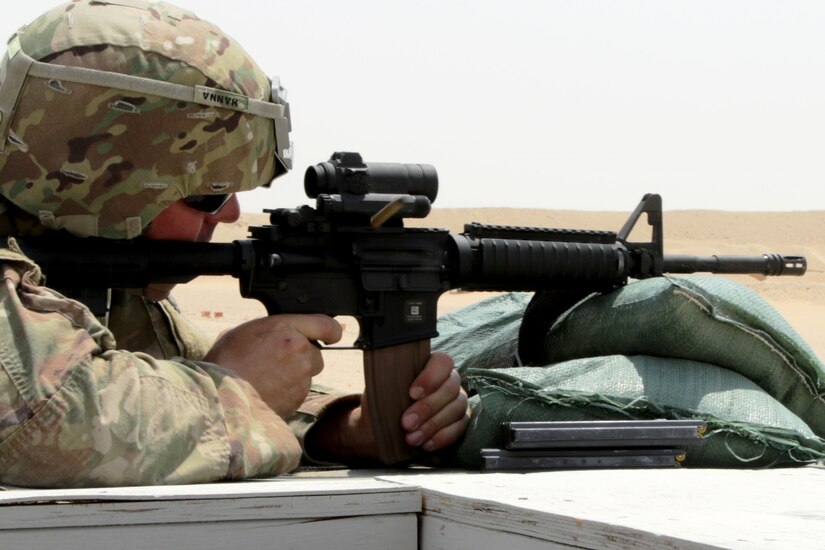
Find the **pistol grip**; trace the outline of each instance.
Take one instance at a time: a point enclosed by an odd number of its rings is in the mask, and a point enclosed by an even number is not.
[[[406,433],[401,424],[401,414],[414,402],[409,395],[410,385],[423,368],[430,356],[430,340],[420,340],[414,342],[364,351],[364,372],[367,391],[366,398],[380,459],[387,465],[397,464],[411,460],[417,455],[417,450],[407,445],[404,437]]]

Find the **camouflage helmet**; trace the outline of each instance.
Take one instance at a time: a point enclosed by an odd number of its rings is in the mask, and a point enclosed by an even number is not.
[[[77,235],[120,239],[138,237],[161,211],[175,200],[194,195],[226,194],[265,185],[291,168],[290,119],[284,91],[275,78],[271,82],[238,43],[213,25],[184,10],[167,3],[136,0],[75,0],[52,9],[18,32],[10,41],[0,69],[0,195],[51,229],[65,229]]]

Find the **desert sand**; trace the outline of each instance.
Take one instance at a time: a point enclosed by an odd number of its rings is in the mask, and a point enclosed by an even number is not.
[[[802,254],[808,258],[808,273],[802,277],[784,277],[759,280],[746,276],[732,277],[758,293],[780,312],[810,345],[821,359],[825,359],[825,331],[822,323],[825,318],[825,211],[766,213],[707,211],[666,211],[664,215],[665,253],[758,255],[764,253]],[[494,208],[484,209],[434,209],[427,219],[410,221],[409,226],[446,228],[453,232],[462,232],[464,223],[475,221],[492,224],[618,231],[628,216],[627,212],[588,212]],[[239,295],[237,281],[230,277],[202,277],[176,289],[174,295],[184,312],[212,337],[242,322],[265,315],[264,307],[255,300],[242,299]],[[351,350],[324,351],[326,367],[317,382],[348,391],[360,391],[363,387],[360,352]],[[267,215],[262,214],[243,214],[238,222],[220,227],[213,240],[221,242],[248,237],[248,226],[267,224]],[[448,292],[439,300],[439,313],[444,314],[486,297],[489,293]],[[344,342],[352,342],[357,334],[357,325],[353,319],[341,318],[345,328]],[[634,233],[634,240],[644,240],[648,235]]]

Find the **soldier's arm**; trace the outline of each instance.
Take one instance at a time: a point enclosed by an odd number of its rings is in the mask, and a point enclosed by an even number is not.
[[[80,304],[66,299],[39,285],[37,268],[24,258],[3,250],[3,286],[0,293],[0,470],[3,482],[22,486],[66,486],[186,483],[280,473],[296,467],[302,451],[292,431],[245,380],[217,366],[182,360],[156,360],[147,355],[117,350],[110,333]]]

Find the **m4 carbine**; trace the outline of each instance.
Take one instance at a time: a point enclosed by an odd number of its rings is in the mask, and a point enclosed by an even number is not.
[[[367,398],[381,458],[387,465],[408,460],[414,455],[405,443],[399,417],[411,403],[407,389],[430,355],[429,340],[436,335],[437,302],[441,294],[451,289],[495,291],[531,291],[552,296],[551,307],[537,308],[540,318],[554,315],[591,292],[605,292],[625,285],[629,278],[641,279],[669,273],[709,272],[730,274],[803,275],[806,269],[805,257],[768,254],[757,256],[672,256],[663,254],[661,197],[647,194],[618,233],[609,232],[467,224],[463,233],[453,234],[444,229],[403,227],[404,218],[427,216],[438,191],[436,170],[430,165],[365,163],[357,153],[335,153],[329,161],[308,168],[305,178],[306,195],[316,199],[316,206],[270,210],[270,225],[250,227],[250,238],[229,243],[203,243],[137,240],[125,241],[47,237],[22,239],[21,248],[43,268],[49,286],[86,302],[99,315],[106,313],[106,288],[140,288],[150,283],[183,283],[202,275],[232,275],[240,280],[240,295],[262,301],[269,314],[306,313],[352,316],[359,322],[360,333],[354,346],[363,350]],[[630,233],[643,213],[652,229],[650,242],[630,242]]]

